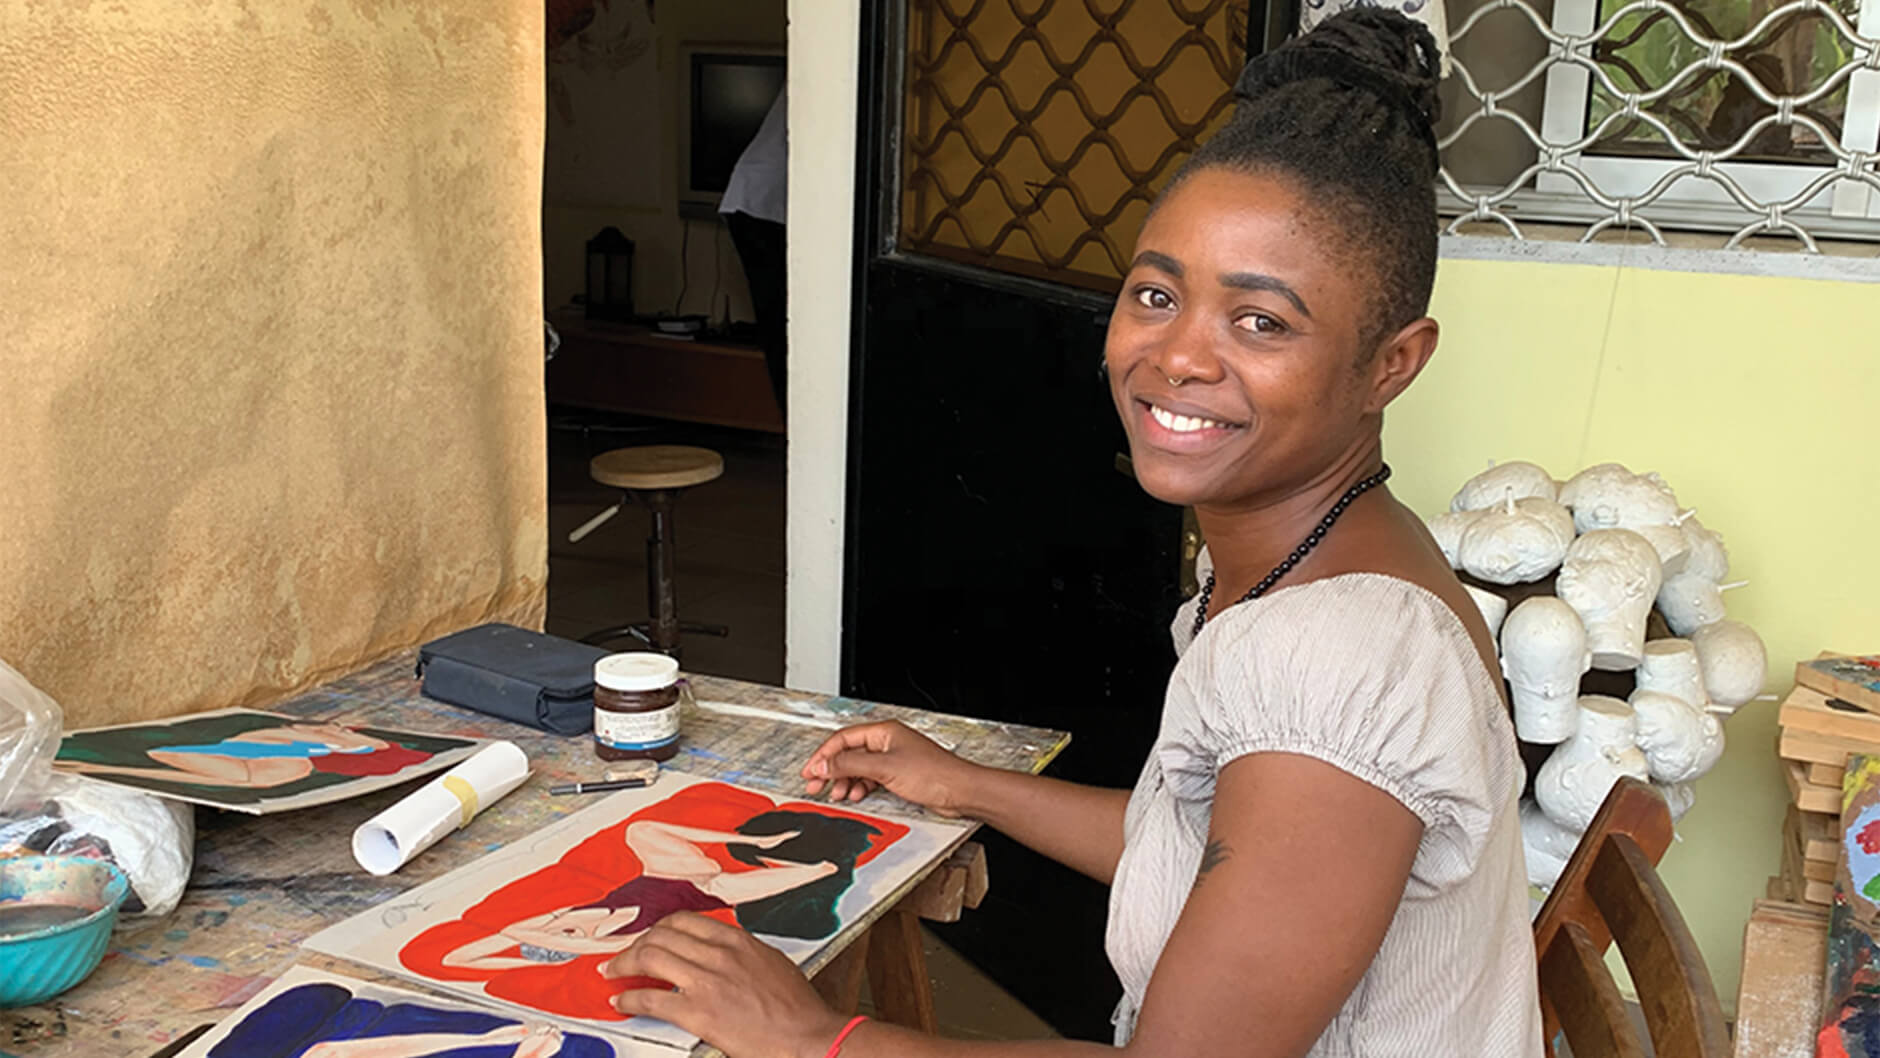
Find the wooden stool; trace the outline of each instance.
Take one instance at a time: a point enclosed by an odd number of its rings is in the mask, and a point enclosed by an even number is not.
[[[645,446],[611,450],[591,459],[590,476],[599,483],[615,487],[647,507],[652,516],[647,545],[647,585],[649,620],[606,628],[582,638],[585,643],[598,644],[630,635],[659,651],[677,658],[681,652],[681,633],[727,636],[726,626],[681,621],[677,613],[673,532],[673,506],[684,489],[709,482],[723,475],[723,458],[712,450],[683,446]]]

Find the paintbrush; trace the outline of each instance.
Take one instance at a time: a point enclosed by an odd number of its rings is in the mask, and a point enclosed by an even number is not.
[[[548,792],[552,795],[562,795],[607,792],[628,789],[645,788],[650,782],[644,778],[628,778],[630,779],[607,780],[595,782],[581,782],[552,786]]]

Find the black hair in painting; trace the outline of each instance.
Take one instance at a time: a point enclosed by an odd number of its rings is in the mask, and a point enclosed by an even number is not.
[[[756,815],[737,828],[738,832],[758,837],[796,831],[799,835],[769,849],[733,844],[727,846],[727,852],[738,861],[759,866],[764,859],[808,864],[831,862],[837,867],[835,873],[811,883],[764,899],[738,905],[734,911],[741,925],[750,932],[804,939],[820,939],[833,935],[840,926],[835,904],[852,883],[856,861],[867,852],[880,830],[860,820],[817,813],[781,810]]]
[[[1190,158],[1168,187],[1170,191],[1198,169],[1215,168],[1287,177],[1327,223],[1342,236],[1341,252],[1366,261],[1376,284],[1371,325],[1361,329],[1368,353],[1378,340],[1426,314],[1436,266],[1438,233],[1434,189],[1438,163],[1433,127],[1439,115],[1440,52],[1428,28],[1394,11],[1361,6],[1329,18],[1308,33],[1250,61],[1236,85],[1237,104],[1229,121]]]

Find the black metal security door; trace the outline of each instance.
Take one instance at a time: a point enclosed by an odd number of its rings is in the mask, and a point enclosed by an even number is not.
[[[1051,774],[1120,788],[1132,785],[1153,739],[1172,656],[1167,624],[1180,598],[1182,512],[1145,496],[1127,472],[1126,443],[1099,369],[1105,323],[1132,242],[1156,190],[1223,116],[1248,44],[1291,20],[1245,0],[882,0],[864,4],[863,81],[843,654],[844,689],[857,696],[1072,731],[1075,739]],[[1119,988],[1102,951],[1108,889],[989,834],[992,887],[985,906],[940,933],[1065,1035],[1105,1040]]]

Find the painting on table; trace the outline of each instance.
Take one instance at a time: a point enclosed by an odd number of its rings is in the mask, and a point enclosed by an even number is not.
[[[651,788],[619,792],[541,832],[315,935],[308,947],[474,999],[493,1000],[568,1024],[682,1048],[697,1038],[663,1022],[620,1015],[612,1006],[613,995],[632,987],[664,987],[657,980],[604,978],[600,968],[661,918],[677,911],[698,912],[747,929],[806,967],[845,925],[866,921],[884,909],[965,836],[961,825],[912,820],[899,822],[812,802],[779,801],[758,791],[666,771]]]
[[[155,721],[75,731],[64,736],[54,762],[54,768],[136,788],[161,796],[253,814],[285,811],[341,800],[404,782],[454,765],[487,743],[483,740],[309,721],[261,711],[228,709]]]
[[[540,1019],[523,1019],[303,966],[294,967],[184,1050],[177,1058],[638,1058],[639,1053],[597,1036],[570,1031]]]
[[[1823,1005],[1823,1024],[1817,1039],[1818,1058],[1869,1058],[1880,1053],[1880,928],[1880,756],[1853,755],[1848,758],[1842,794],[1842,847],[1830,917]]]

